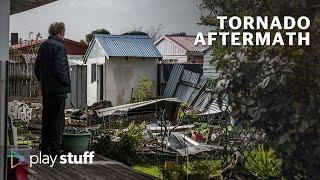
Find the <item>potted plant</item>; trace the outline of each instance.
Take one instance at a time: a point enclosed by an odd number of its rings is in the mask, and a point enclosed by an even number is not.
[[[63,134],[63,142],[64,152],[68,153],[69,152],[73,153],[74,154],[82,154],[86,151],[88,151],[90,142],[91,142],[91,132],[88,132],[90,131],[83,129],[74,128],[70,129],[67,129]]]

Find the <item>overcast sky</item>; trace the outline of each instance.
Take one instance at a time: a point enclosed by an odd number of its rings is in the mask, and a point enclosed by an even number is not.
[[[86,34],[98,28],[104,28],[108,30],[113,34],[119,34],[133,27],[142,27],[147,30],[151,25],[163,24],[163,33],[184,32],[191,34],[195,34],[200,31],[205,32],[206,28],[198,25],[200,13],[198,6],[200,0],[59,0],[44,6],[11,16],[10,20],[10,32],[18,32],[21,39],[26,39],[30,31],[35,34],[40,33],[46,38],[49,24],[54,21],[64,21],[67,27],[66,37],[70,39],[77,40],[83,39]]]

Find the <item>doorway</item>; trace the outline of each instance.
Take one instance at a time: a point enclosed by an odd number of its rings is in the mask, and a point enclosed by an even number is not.
[[[97,95],[97,100],[100,101],[104,99],[103,96],[103,84],[104,80],[103,75],[104,74],[103,71],[103,65],[98,65],[97,68],[97,92],[98,90]]]

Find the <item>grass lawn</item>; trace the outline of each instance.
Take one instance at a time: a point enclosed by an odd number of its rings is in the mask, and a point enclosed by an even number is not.
[[[134,169],[142,172],[146,174],[148,174],[155,177],[162,178],[162,174],[158,166],[140,166],[138,165],[133,167]]]

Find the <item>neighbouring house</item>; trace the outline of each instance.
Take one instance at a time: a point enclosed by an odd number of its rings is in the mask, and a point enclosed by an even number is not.
[[[38,50],[39,46],[46,40],[44,39],[38,39],[19,42],[17,33],[12,33],[11,36],[10,54],[9,73],[9,97],[14,98],[37,98],[41,97],[41,93],[40,86],[34,75],[34,65]],[[87,49],[87,45],[65,38],[64,42],[67,50],[68,60],[70,66],[72,85],[72,92],[69,97],[66,101],[66,107],[69,108],[73,107],[78,108],[86,106],[86,68],[83,64],[83,57]]]
[[[202,65],[202,71],[203,75],[207,76],[211,76],[215,71],[214,67],[210,63],[213,58],[212,55],[212,50],[211,46],[203,46],[199,43],[196,47],[194,44],[196,36],[190,35],[165,35],[159,39],[155,44],[157,48],[163,56],[162,64],[177,64],[175,63],[184,64],[195,64]]]
[[[157,63],[162,57],[162,56],[155,46],[153,41],[149,36],[139,35],[110,35],[96,34],[90,44],[85,56],[85,62],[87,65],[87,104],[91,105],[101,100],[109,100],[114,106],[128,103],[134,99],[137,89],[138,81],[143,77],[147,77],[149,81],[153,83],[153,85],[150,90],[149,95],[156,96],[157,78]]]

